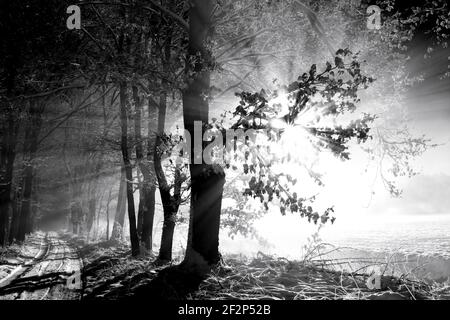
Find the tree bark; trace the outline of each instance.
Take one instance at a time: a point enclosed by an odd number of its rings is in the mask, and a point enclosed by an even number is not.
[[[190,171],[191,175],[191,201],[192,229],[191,248],[188,248],[185,260],[186,264],[191,260],[197,260],[199,255],[210,265],[215,264],[220,261],[219,247],[219,236],[221,204],[225,174],[219,166],[208,165],[203,163],[197,164],[191,159]],[[185,128],[194,138],[194,121],[200,121],[205,125],[209,120],[209,103],[204,97],[208,93],[210,85],[210,73],[208,64],[211,60],[211,55],[205,47],[205,42],[212,31],[212,23],[211,19],[213,5],[211,0],[193,0],[189,15],[190,20],[189,41],[189,55],[193,60],[198,54],[202,57],[201,61],[196,61],[194,67],[194,74],[183,93],[183,114]],[[191,154],[194,159],[194,143],[191,143]]]
[[[159,256],[160,260],[168,261],[172,260],[173,238],[177,214],[181,200],[181,187],[180,170],[177,166],[175,170],[174,184],[174,193],[172,196],[170,191],[171,189],[168,185],[162,169],[161,162],[159,156],[156,156],[155,165],[155,169],[157,174],[161,199],[163,206],[164,219],[163,226]]]
[[[143,185],[145,182],[147,176],[148,179],[148,170],[143,162],[143,150],[141,129],[142,111],[142,107],[138,89],[134,84],[132,88],[132,93],[135,110],[134,121],[136,157],[137,164],[140,170],[143,175],[144,183],[141,180],[138,173],[139,191],[139,202],[138,211],[137,230],[140,240],[142,236],[143,222],[144,211],[145,195],[143,189]]]
[[[156,188],[153,184],[149,186],[144,184],[145,214],[143,216],[142,243],[143,242],[146,249],[151,251],[153,246],[153,231],[155,208],[155,198]]]
[[[109,213],[111,198],[112,189],[109,190],[109,191],[105,215],[106,213],[106,241],[110,240],[109,239],[110,229],[110,220]]]
[[[164,131],[166,117],[167,103],[167,96],[164,92],[160,97],[158,117],[158,126],[154,154],[154,165],[163,207],[164,218],[159,257],[160,260],[168,261],[172,260],[173,238],[177,214],[181,198],[181,186],[180,171],[178,167],[175,169],[174,186],[174,194],[171,196],[171,186],[169,186],[163,170],[160,156],[157,151],[157,148],[160,143],[160,138]]]
[[[25,241],[25,236],[27,233],[27,223],[30,218],[31,206],[32,178],[33,180],[33,167],[29,164],[25,167],[24,180],[24,189],[23,193],[22,204],[20,214],[18,234],[17,235],[17,240],[21,241]]]
[[[119,185],[118,198],[113,228],[111,236],[111,240],[116,241],[120,240],[123,233],[123,229],[126,207],[126,181],[125,170],[123,166],[121,168],[121,173]]]
[[[139,239],[142,241],[143,220],[144,208],[144,204],[145,202],[143,188],[142,182],[138,182],[139,184],[139,202],[138,206],[137,223],[137,231]]]
[[[140,254],[139,241],[137,231],[135,209],[133,191],[133,182],[132,165],[130,159],[128,147],[128,127],[127,104],[127,88],[126,84],[122,82],[120,85],[120,107],[121,129],[121,148],[124,166],[125,167],[126,187],[128,210],[129,227],[130,237],[132,256],[136,256]]]
[[[140,184],[140,198],[138,220],[139,220],[140,238],[146,249],[151,251],[152,247],[152,236],[155,206],[155,193],[154,180],[152,176],[151,164],[153,159],[150,157],[144,158],[144,149],[141,131],[142,109],[142,101],[137,87],[133,85],[133,99],[135,106],[135,127],[136,149],[136,157],[139,168],[143,176],[142,184]],[[149,147],[154,147],[150,145],[151,135],[151,121],[149,118],[149,127],[148,137]],[[150,106],[149,107],[149,117],[151,117]]]
[[[76,200],[71,204],[71,219],[72,229],[72,233],[77,234],[81,233],[81,226],[82,210],[82,206],[80,202]]]
[[[7,105],[3,105],[4,110],[7,114],[6,124],[3,128],[0,154],[1,158],[0,173],[0,246],[4,246],[6,243],[6,239],[9,220],[9,209],[11,201],[11,195],[14,163],[16,156],[16,145],[17,141],[18,125],[13,111],[7,109],[12,106]]]
[[[14,194],[15,194],[13,199],[12,208],[12,214],[10,228],[8,238],[9,245],[13,243],[16,238],[17,240],[19,226],[20,212],[21,208],[20,210],[21,195],[19,190],[16,190]]]
[[[97,201],[95,197],[97,195],[93,194],[92,195],[93,191],[91,189],[91,194],[89,199],[88,202],[88,212],[86,224],[86,229],[88,240],[89,238],[89,236],[92,230],[93,225],[96,217],[96,211]]]

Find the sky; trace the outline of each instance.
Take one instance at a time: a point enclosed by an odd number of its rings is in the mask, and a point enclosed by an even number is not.
[[[420,38],[409,49],[410,60],[407,67],[411,75],[423,75],[424,81],[415,85],[408,90],[405,101],[408,112],[411,133],[417,136],[425,135],[434,144],[440,145],[430,149],[414,161],[415,167],[420,173],[416,176],[399,180],[399,185],[403,192],[400,197],[394,199],[380,183],[374,186],[371,177],[364,173],[364,161],[351,161],[344,163],[330,165],[331,178],[323,191],[325,202],[335,206],[337,219],[334,226],[326,227],[320,234],[335,243],[340,238],[354,235],[371,226],[378,232],[385,229],[385,224],[377,229],[377,223],[390,223],[398,228],[406,223],[414,223],[414,232],[418,231],[422,225],[424,232],[431,232],[430,236],[434,236],[435,230],[429,231],[427,226],[438,221],[444,222],[450,220],[450,79],[440,79],[450,63],[450,49],[435,50],[430,58],[425,59],[424,54],[428,44]],[[282,255],[295,255],[300,253],[301,245],[307,244],[307,238],[317,231],[317,227],[293,215],[286,216],[281,219],[276,209],[258,223],[257,228],[273,246],[273,250]],[[292,240],[299,245],[293,247]],[[249,241],[248,250],[252,249]]]
[[[429,44],[423,37],[417,37],[411,45],[408,53],[411,58],[406,66],[411,76],[419,75],[423,76],[423,81],[412,86],[407,92],[404,103],[407,108],[409,119],[408,123],[411,133],[417,137],[424,135],[434,144],[439,145],[428,150],[421,156],[415,159],[413,163],[419,174],[411,178],[398,179],[399,186],[402,190],[402,195],[398,198],[393,198],[380,183],[373,186],[369,176],[362,173],[363,168],[361,163],[352,162],[333,169],[335,177],[330,180],[332,184],[326,194],[336,205],[337,210],[343,218],[350,221],[354,216],[421,216],[430,216],[446,214],[450,215],[450,78],[441,78],[450,66],[450,49],[435,49],[430,58],[425,58],[424,54]],[[343,190],[341,182],[347,180],[345,187],[349,190]]]
[[[415,234],[420,231],[428,237],[447,235],[450,221],[450,78],[441,79],[442,75],[450,68],[450,49],[435,49],[430,58],[424,58],[428,45],[427,36],[417,36],[409,47],[407,68],[411,76],[421,75],[424,80],[409,89],[404,101],[408,111],[410,132],[417,137],[424,135],[439,146],[428,150],[414,161],[414,167],[420,172],[416,176],[399,180],[399,186],[403,192],[399,198],[393,198],[380,182],[373,184],[373,178],[364,172],[363,155],[351,155],[354,160],[343,163],[329,163],[329,178],[318,202],[335,206],[337,219],[334,226],[324,228],[320,233],[335,240],[336,236],[343,237],[351,237],[372,227],[377,235],[390,224],[394,225],[391,237],[387,244],[398,236],[400,231]],[[256,228],[273,246],[274,253],[281,255],[295,255],[300,253],[301,247],[313,233],[317,231],[317,227],[293,214],[280,217],[279,209],[275,208],[256,224]],[[239,250],[252,252],[260,249],[254,242],[248,241],[243,244],[239,241]],[[232,246],[233,242],[223,236],[220,244]],[[435,223],[443,228],[428,228]],[[369,241],[362,241],[362,245],[367,245]],[[409,223],[413,227],[405,228]]]
[[[411,49],[411,60],[409,67],[411,73],[422,73],[425,81],[410,88],[405,102],[408,108],[412,132],[418,135],[424,134],[431,139],[433,143],[441,145],[428,151],[416,161],[421,174],[404,182],[404,196],[400,199],[386,199],[384,204],[391,213],[408,214],[450,214],[450,89],[450,78],[440,79],[450,62],[450,49],[436,50],[430,59],[424,59],[423,55],[426,44],[422,44]],[[383,204],[381,201],[374,206],[379,210]]]

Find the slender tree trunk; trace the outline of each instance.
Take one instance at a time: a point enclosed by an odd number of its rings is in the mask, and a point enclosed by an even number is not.
[[[24,187],[22,203],[19,224],[19,228],[17,238],[20,242],[25,240],[25,236],[27,232],[27,225],[29,218],[30,220],[31,204],[32,181],[33,179],[33,167],[29,164],[25,167],[24,180]]]
[[[87,235],[89,238],[89,235],[92,230],[93,225],[95,220],[96,215],[96,211],[97,201],[94,194],[93,196],[91,193],[89,200],[88,201],[88,212],[86,224],[87,231]]]
[[[20,192],[16,190],[12,206],[12,215],[10,228],[8,240],[9,244],[13,243],[16,238],[17,240],[19,226],[20,216],[20,210],[21,210],[19,202],[21,201]]]
[[[140,236],[142,242],[147,250],[152,250],[152,236],[155,207],[155,190],[151,167],[152,161],[151,162],[148,156],[144,161],[144,150],[141,132],[142,106],[142,100],[139,94],[137,87],[133,85],[133,99],[135,106],[135,127],[136,149],[136,157],[139,168],[143,176],[143,180],[140,186],[140,193],[139,212],[138,216]],[[149,119],[149,130],[148,134],[149,146],[150,146],[151,127]],[[149,118],[152,117],[149,112]]]
[[[125,83],[120,83],[120,107],[121,129],[121,148],[124,166],[125,167],[126,185],[128,211],[129,227],[132,256],[138,256],[140,251],[139,244],[139,240],[137,232],[135,210],[133,191],[133,182],[132,165],[130,159],[128,147],[128,127],[127,104],[127,88]]]
[[[158,179],[159,188],[163,209],[164,219],[161,240],[159,255],[159,260],[166,260],[170,261],[172,258],[172,247],[175,224],[176,212],[174,206],[173,207],[172,197],[170,193],[170,188],[167,184],[158,154],[155,157],[155,169]]]
[[[132,92],[133,100],[135,108],[134,123],[136,152],[136,158],[137,164],[141,172],[142,172],[144,181],[148,178],[148,169],[143,162],[143,147],[141,131],[142,109],[141,100],[139,94],[138,88],[134,85],[132,87]],[[145,197],[143,183],[140,178],[138,172],[139,192],[139,198],[138,215],[137,230],[139,238],[142,240],[143,221],[144,211]]]
[[[9,210],[10,198],[8,189],[10,189],[6,186],[2,188],[1,187],[0,196],[0,246],[4,246],[6,243],[6,239],[8,223],[9,215]]]
[[[138,206],[137,225],[137,231],[139,238],[142,242],[143,221],[145,198],[142,181],[140,182],[139,183],[139,202]]]
[[[35,226],[37,221],[39,207],[38,202],[38,196],[40,184],[40,182],[37,176],[37,175],[34,176],[33,185],[33,189],[31,197],[31,207],[30,218],[27,224],[27,233],[31,233],[35,230]]]
[[[72,204],[71,205],[71,215],[72,231],[73,233],[78,235],[80,233],[81,229],[80,227],[82,214],[82,206],[78,200],[74,200]]]
[[[181,197],[181,187],[180,170],[177,166],[175,170],[174,185],[174,193],[172,197],[170,189],[166,181],[159,157],[156,158],[155,165],[155,170],[156,170],[159,183],[159,187],[163,208],[164,218],[160,250],[159,255],[159,259],[168,261],[172,260],[173,236],[176,223],[176,218],[180,203]]]
[[[100,204],[99,210],[97,210],[95,219],[96,223],[95,229],[93,233],[93,239],[97,241],[99,237],[97,236],[99,235],[100,221],[101,206]]]
[[[106,241],[110,240],[109,239],[110,227],[110,222],[109,213],[111,198],[112,189],[109,190],[109,191],[105,215],[106,213]]]
[[[147,250],[153,250],[153,234],[154,220],[156,200],[155,201],[156,193],[155,168],[154,168],[156,144],[157,143],[156,139],[157,134],[155,129],[157,126],[157,122],[156,117],[158,106],[152,97],[149,96],[148,101],[147,146],[147,154],[146,161],[149,167],[148,179],[144,179],[143,189],[144,193],[145,205],[146,214],[143,215],[143,220],[142,241]]]
[[[113,228],[111,236],[112,240],[116,241],[120,240],[123,233],[124,220],[125,216],[126,206],[126,181],[125,170],[123,166],[121,167],[120,186],[119,184],[118,198],[115,216]]]
[[[106,228],[106,241],[110,240],[109,239],[110,228],[109,221],[109,207],[107,207],[106,216],[107,223]]]
[[[195,156],[194,151],[194,143],[191,143],[191,153],[193,157],[190,167],[191,179],[191,200],[192,230],[191,247],[187,252],[185,263],[198,260],[198,254],[210,265],[215,264],[220,260],[219,248],[219,236],[221,205],[225,175],[222,169],[218,166],[207,165],[202,162],[198,164],[194,163]],[[211,57],[204,44],[212,30],[211,21],[213,4],[211,0],[193,0],[193,5],[190,10],[189,17],[190,24],[189,37],[189,54],[192,58],[201,55],[202,59],[196,62],[194,68],[194,76],[188,80],[188,85],[183,94],[183,113],[185,127],[194,139],[194,121],[200,121],[204,124],[208,123],[209,117],[209,103],[204,97],[208,93],[210,85],[210,74],[208,67]]]
[[[180,203],[181,193],[181,186],[180,171],[178,167],[175,169],[174,186],[174,193],[172,197],[171,192],[171,188],[168,184],[163,170],[160,156],[156,149],[160,142],[160,138],[164,131],[166,117],[167,103],[167,96],[164,92],[160,97],[160,100],[158,116],[158,127],[154,155],[154,165],[159,187],[161,199],[163,207],[164,218],[160,249],[159,255],[159,259],[168,261],[172,260],[173,237],[176,221],[176,217]]]
[[[153,184],[151,185],[144,185],[144,193],[145,205],[144,203],[146,213],[143,217],[143,221],[142,240],[146,249],[148,250],[152,250],[153,238],[153,229],[155,209],[155,198],[156,188]]]

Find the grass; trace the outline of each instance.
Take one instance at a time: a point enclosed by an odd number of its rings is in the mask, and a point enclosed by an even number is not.
[[[363,273],[353,273],[331,270],[316,262],[292,261],[282,258],[271,257],[261,253],[251,261],[245,261],[245,258],[226,258],[227,266],[216,269],[206,281],[200,286],[200,290],[189,297],[191,299],[258,299],[285,300],[353,300],[382,298],[387,299],[403,299],[408,300],[445,298],[445,294],[449,294],[450,290],[448,286],[437,287],[420,281],[406,278],[383,277],[384,291],[375,291],[368,289],[366,283],[370,275]]]
[[[201,283],[197,291],[189,294],[186,298],[195,300],[200,299],[212,300],[221,299],[259,299],[282,300],[320,300],[403,299],[408,300],[437,299],[450,299],[450,284],[447,282],[439,284],[415,278],[411,272],[396,276],[388,275],[386,271],[394,268],[395,261],[390,260],[377,262],[357,260],[362,267],[350,272],[344,270],[341,265],[352,263],[351,259],[326,259],[327,254],[337,249],[314,238],[304,250],[304,259],[300,261],[293,261],[283,258],[269,256],[261,252],[253,258],[237,255],[224,256],[221,264],[211,272],[210,276]],[[133,296],[137,289],[145,287],[156,277],[158,272],[171,264],[160,265],[154,264],[155,256],[151,254],[143,255],[137,258],[131,258],[129,248],[124,244],[113,244],[106,242],[86,245],[79,241],[80,252],[85,264],[83,272],[84,286],[83,299],[121,299]],[[378,264],[378,270],[384,270],[381,278],[382,290],[371,290],[365,285],[370,275],[369,269]]]

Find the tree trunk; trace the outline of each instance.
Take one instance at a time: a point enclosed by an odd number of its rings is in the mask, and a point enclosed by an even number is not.
[[[33,167],[29,164],[25,167],[24,180],[24,188],[20,216],[19,223],[19,227],[17,236],[17,240],[21,241],[25,241],[25,236],[27,232],[27,225],[29,218],[30,220],[31,204],[32,181],[33,179]]]
[[[11,199],[12,184],[14,164],[16,153],[16,147],[19,124],[19,120],[21,106],[13,105],[1,98],[0,104],[1,122],[4,118],[6,123],[0,123],[0,136],[1,140],[0,149],[0,246],[6,245],[6,240],[9,218],[9,210]],[[4,68],[2,75],[2,89],[6,89],[6,97],[13,97],[16,85],[16,79],[21,61],[21,47],[18,41],[8,41],[8,38],[12,40],[14,36],[8,33],[4,36],[9,44],[6,51],[1,52],[6,53],[3,66]]]
[[[17,190],[15,193],[14,199],[12,205],[12,216],[9,234],[8,240],[9,244],[13,243],[16,238],[17,240],[19,226],[20,216],[20,206],[19,202],[21,201],[20,196],[20,192]]]
[[[191,178],[191,200],[192,230],[191,247],[188,251],[184,263],[188,263],[192,260],[198,260],[198,254],[210,265],[215,264],[220,260],[219,247],[219,236],[221,204],[225,176],[223,171],[219,166],[205,165],[202,160],[200,164],[195,164],[194,143],[191,143],[191,152],[192,156],[190,168]],[[190,28],[189,33],[189,57],[196,57],[199,53],[203,60],[195,62],[193,78],[188,80],[188,85],[183,94],[183,107],[184,125],[194,139],[194,121],[201,121],[203,125],[209,122],[209,103],[204,97],[208,93],[210,85],[210,73],[208,64],[211,60],[210,54],[206,48],[205,43],[211,31],[212,0],[194,0],[189,13]]]
[[[96,222],[95,230],[93,231],[93,235],[92,237],[94,241],[98,241],[99,235],[100,222],[100,218],[101,208],[102,210],[101,204],[99,208],[96,212],[95,222]]]
[[[174,196],[171,195],[169,186],[167,184],[159,157],[157,155],[155,162],[155,170],[156,170],[159,183],[159,188],[163,206],[164,218],[159,257],[159,259],[168,261],[172,260],[173,236],[176,222],[176,218],[180,203],[181,197],[181,187],[180,170],[177,166],[175,170],[174,185]]]
[[[120,240],[123,233],[123,229],[126,207],[126,183],[125,170],[123,166],[121,167],[120,186],[119,184],[118,198],[113,228],[111,238],[114,242]]]
[[[139,212],[138,216],[140,236],[142,242],[147,250],[152,250],[152,236],[155,207],[155,193],[154,182],[152,176],[151,163],[153,159],[147,157],[146,161],[144,161],[144,150],[141,132],[142,106],[142,101],[137,87],[133,85],[133,99],[135,107],[135,127],[136,149],[136,157],[139,168],[143,176],[143,180],[140,186],[140,193]],[[148,141],[150,146],[151,127],[149,119],[149,124]],[[151,118],[150,108],[149,106],[149,118]]]
[[[27,233],[32,233],[35,227],[38,215],[39,206],[38,201],[40,182],[38,179],[37,175],[34,176],[33,184],[33,188],[31,198],[31,207],[30,218],[27,225]]]
[[[1,156],[0,177],[0,246],[4,246],[6,244],[6,240],[9,218],[9,210],[11,199],[12,182],[13,176],[14,163],[16,155],[16,144],[17,140],[18,126],[15,115],[12,111],[6,110],[11,106],[7,105],[3,105],[6,113],[8,111],[7,122],[4,128],[1,128],[6,132],[2,132]]]
[[[81,231],[80,224],[81,224],[82,212],[82,206],[80,202],[76,200],[71,204],[71,215],[72,231],[73,233],[78,235]]]
[[[139,240],[137,232],[134,200],[133,191],[133,182],[132,165],[130,159],[128,147],[128,127],[127,104],[127,88],[125,83],[120,83],[120,107],[121,129],[121,148],[124,166],[125,167],[126,187],[128,210],[129,227],[132,256],[138,256],[140,251],[139,244]]]
[[[175,225],[175,220],[178,207],[175,209],[173,205],[172,197],[170,193],[170,188],[167,183],[161,164],[160,158],[158,154],[155,154],[155,169],[158,180],[159,189],[163,208],[164,219],[161,240],[159,255],[159,259],[168,261],[172,260],[172,250],[173,236]]]
[[[91,193],[91,196],[89,200],[88,201],[88,212],[86,224],[87,230],[86,229],[88,238],[91,232],[95,219],[96,215],[96,211],[97,201],[95,197],[95,193],[93,196]]]
[[[153,239],[152,234],[154,221],[155,207],[155,198],[156,188],[154,185],[150,185],[145,184],[143,188],[145,201],[144,208],[143,222],[142,235],[142,241],[146,249],[151,251],[152,249]]]
[[[171,188],[168,184],[163,170],[160,156],[157,152],[157,147],[160,142],[160,138],[164,131],[166,117],[167,101],[167,96],[164,92],[160,97],[158,117],[158,126],[154,154],[154,165],[159,187],[161,199],[163,207],[164,218],[159,257],[160,260],[165,260],[169,261],[172,260],[172,256],[173,238],[177,212],[179,207],[181,195],[181,187],[180,172],[179,168],[176,167],[174,181],[174,196],[171,195]]]
[[[160,249],[159,255],[159,259],[165,261],[171,261],[172,259],[173,237],[174,233],[175,225],[176,212],[166,211],[165,210],[164,215],[163,231],[162,233]]]
[[[110,230],[109,219],[109,207],[107,207],[106,214],[107,225],[106,226],[106,241],[109,241],[109,234]]]
[[[109,213],[111,198],[112,189],[109,190],[109,191],[105,215],[106,213],[106,241],[110,240],[109,239],[110,224]]]
[[[133,101],[135,109],[134,117],[134,121],[136,157],[137,164],[140,170],[144,177],[142,178],[145,180],[145,176],[148,170],[143,163],[143,151],[141,130],[142,108],[139,92],[137,87],[133,85],[132,89],[132,93]],[[143,190],[143,184],[138,173],[139,199],[138,213],[137,226],[137,230],[140,240],[142,236],[143,221],[145,197]]]
[[[139,182],[139,199],[137,221],[137,231],[139,238],[142,242],[143,221],[144,207],[145,200],[145,196],[142,182]]]

